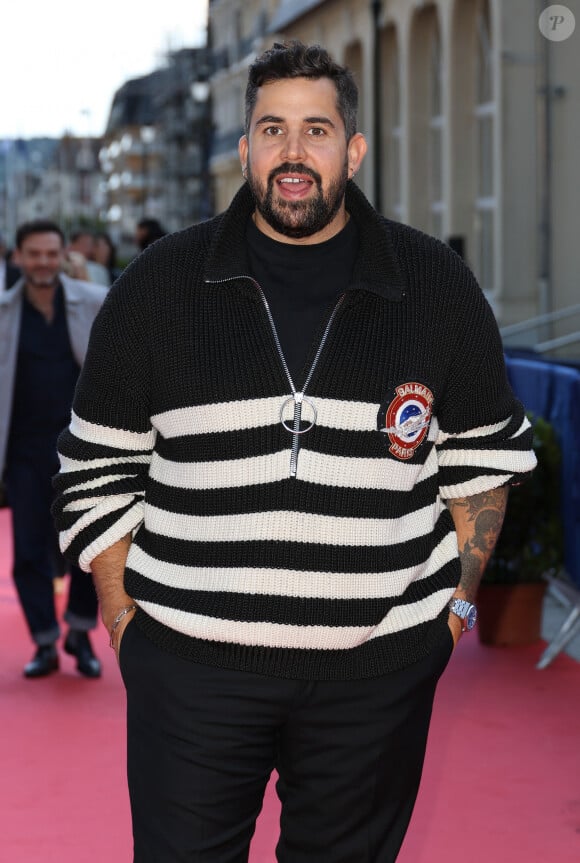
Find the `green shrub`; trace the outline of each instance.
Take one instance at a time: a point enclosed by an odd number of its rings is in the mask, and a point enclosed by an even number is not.
[[[564,555],[564,541],[560,507],[561,449],[552,425],[540,417],[528,415],[534,431],[533,446],[538,462],[536,469],[523,483],[510,489],[505,519],[501,533],[483,578],[483,583],[508,583],[541,582],[545,573],[554,573],[562,567]]]

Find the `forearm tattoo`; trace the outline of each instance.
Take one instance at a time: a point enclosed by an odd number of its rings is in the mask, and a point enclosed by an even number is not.
[[[448,500],[447,504],[454,521],[457,534],[461,567],[461,577],[459,586],[468,600],[474,600],[481,577],[501,531],[507,502],[508,487],[501,487],[468,498]]]

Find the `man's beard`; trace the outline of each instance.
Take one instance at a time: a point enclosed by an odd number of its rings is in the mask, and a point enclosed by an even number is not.
[[[332,220],[339,210],[345,194],[348,177],[348,163],[346,159],[341,173],[330,182],[327,194],[323,195],[321,175],[299,163],[285,163],[269,173],[266,189],[254,178],[249,164],[247,170],[247,180],[254,197],[258,211],[273,230],[282,235],[295,239],[299,239],[311,236],[323,230]],[[274,189],[275,177],[296,174],[307,175],[313,179],[316,185],[317,193],[314,197],[299,201],[274,200]]]
[[[45,276],[39,276],[32,272],[28,271],[23,273],[26,280],[33,288],[53,288],[57,286],[59,282],[59,273]]]

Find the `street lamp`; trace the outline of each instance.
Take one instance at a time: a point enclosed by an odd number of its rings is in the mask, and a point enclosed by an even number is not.
[[[209,107],[211,92],[211,84],[206,80],[196,80],[190,84],[190,92],[195,105],[195,130],[194,137],[197,141],[198,151],[198,156],[196,169],[199,186],[196,220],[203,220],[209,218],[211,211],[211,198],[210,183],[208,175],[208,164],[212,130]]]
[[[382,62],[381,53],[380,24],[380,18],[382,10],[382,0],[371,0],[370,4],[373,21],[373,119],[373,145],[374,201],[375,207],[380,213],[382,204],[382,126],[381,71]]]
[[[140,129],[140,138],[142,145],[142,180],[143,184],[142,201],[142,215],[144,218],[147,214],[147,204],[149,193],[149,148],[155,139],[155,128],[151,126],[142,126]]]

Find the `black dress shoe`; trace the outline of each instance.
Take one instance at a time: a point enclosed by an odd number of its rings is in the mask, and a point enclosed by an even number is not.
[[[59,661],[57,651],[54,644],[47,645],[39,646],[33,658],[24,668],[24,676],[28,678],[36,678],[46,676],[59,669]]]
[[[77,670],[86,677],[93,678],[97,678],[101,676],[101,663],[94,654],[87,632],[76,630],[70,630],[64,643],[64,648],[65,652],[76,657],[77,661]]]

